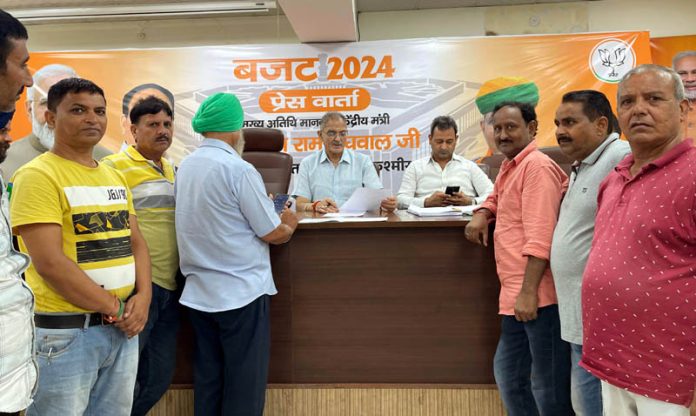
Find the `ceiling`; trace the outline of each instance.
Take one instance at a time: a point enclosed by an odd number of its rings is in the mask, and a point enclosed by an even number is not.
[[[579,0],[357,0],[357,6],[358,12],[397,11],[430,9],[453,8],[490,6],[521,5],[526,4],[551,3],[560,3],[577,1]]]
[[[222,6],[267,3],[267,10],[259,11],[242,11],[242,15],[259,16],[275,16],[284,13],[301,42],[321,42],[354,41],[359,40],[357,20],[360,13],[368,12],[413,11],[430,9],[480,7],[484,6],[501,6],[546,3],[564,3],[578,0],[292,0],[256,1],[228,0],[224,1],[206,0],[3,0],[3,9],[15,14],[27,24],[56,23],[69,21],[80,22],[119,20],[148,20],[158,18],[192,18],[204,16],[217,16],[234,13],[230,11],[219,10]],[[60,13],[60,9],[67,9],[68,17],[55,18],[55,13]],[[188,5],[202,10],[183,12],[179,8]],[[21,17],[39,13],[42,17],[33,20]],[[45,16],[52,13],[51,18]]]

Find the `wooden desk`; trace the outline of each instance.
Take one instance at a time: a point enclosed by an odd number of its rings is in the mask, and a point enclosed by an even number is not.
[[[499,283],[496,274],[492,247],[484,248],[469,243],[464,237],[465,220],[460,217],[418,218],[404,212],[391,215],[387,222],[301,224],[290,242],[284,245],[271,247],[271,258],[278,295],[272,297],[271,310],[272,341],[269,383],[296,384],[395,384],[412,383],[493,384],[492,361],[499,333],[498,302]],[[174,383],[190,385],[194,335],[189,324],[185,321],[179,338],[178,365]]]

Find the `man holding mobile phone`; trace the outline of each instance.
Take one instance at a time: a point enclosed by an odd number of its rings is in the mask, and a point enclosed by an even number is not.
[[[484,172],[473,162],[454,153],[458,137],[458,130],[455,120],[448,116],[439,116],[432,121],[429,141],[431,148],[431,156],[417,160],[410,164],[404,174],[401,186],[397,195],[397,199],[399,208],[407,208],[411,204],[421,207],[439,207],[453,205],[475,205],[484,201],[493,189],[493,184]]]

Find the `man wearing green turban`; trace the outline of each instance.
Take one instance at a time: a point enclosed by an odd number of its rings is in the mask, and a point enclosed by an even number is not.
[[[289,240],[297,226],[298,219],[295,213],[286,209],[279,215],[275,212],[273,202],[268,198],[260,173],[240,157],[244,144],[242,132],[244,114],[239,100],[233,94],[219,93],[208,97],[200,106],[192,121],[193,130],[205,136],[201,146],[182,162],[177,174],[175,222],[181,270],[186,279],[180,303],[189,308],[189,315],[197,340],[194,364],[194,412],[198,415],[240,415],[259,416],[263,414],[270,348],[269,297],[277,293],[270,267],[269,244],[282,244]]]
[[[483,135],[489,148],[489,152],[487,156],[492,154],[499,153],[496,148],[493,134],[492,117],[492,113],[495,106],[503,102],[516,102],[529,103],[536,108],[539,98],[539,90],[535,83],[521,77],[499,77],[486,81],[480,88],[475,99],[476,105],[483,117],[480,124]]]

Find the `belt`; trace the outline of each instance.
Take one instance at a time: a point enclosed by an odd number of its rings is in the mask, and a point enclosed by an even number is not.
[[[85,328],[98,325],[110,325],[110,323],[103,321],[101,313],[87,313],[85,314],[63,315],[55,315],[35,314],[34,317],[35,325],[40,328],[53,329],[64,329]]]

